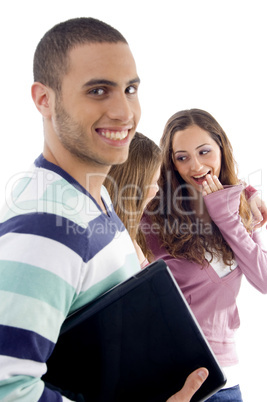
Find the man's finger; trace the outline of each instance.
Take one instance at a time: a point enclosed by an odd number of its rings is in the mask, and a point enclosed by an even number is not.
[[[195,393],[201,386],[208,376],[208,370],[204,368],[200,368],[195,371],[188,376],[184,385],[182,389],[171,397],[169,398],[167,402],[189,402]]]

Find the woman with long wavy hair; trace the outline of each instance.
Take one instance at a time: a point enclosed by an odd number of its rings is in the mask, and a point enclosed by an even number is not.
[[[161,153],[160,149],[156,143],[141,133],[136,132],[129,148],[129,153],[127,161],[122,164],[112,166],[104,182],[104,184],[110,195],[115,211],[128,231],[133,242],[142,268],[149,263],[148,262],[138,244],[144,242],[143,236],[139,229],[140,221],[147,203],[154,197],[158,190],[158,186],[157,182],[159,177],[161,161]]]
[[[209,401],[221,401],[228,400],[243,401],[238,383],[238,360],[234,339],[235,330],[239,327],[239,318],[236,301],[243,274],[251,284],[263,293],[267,293],[267,252],[263,250],[258,233],[254,229],[250,206],[244,194],[244,186],[238,178],[236,165],[231,144],[225,133],[213,116],[203,110],[193,109],[176,113],[167,122],[160,144],[163,159],[159,184],[159,190],[156,196],[148,205],[141,222],[141,228],[146,241],[140,242],[144,253],[150,257],[150,261],[161,258],[166,261],[192,309],[228,378],[227,386]]]

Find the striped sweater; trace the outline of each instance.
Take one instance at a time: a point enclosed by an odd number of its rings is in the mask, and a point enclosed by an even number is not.
[[[31,171],[17,181],[0,214],[0,400],[9,401],[62,401],[60,393],[46,388],[41,378],[46,371],[46,361],[52,352],[58,337],[61,325],[67,315],[139,270],[140,266],[130,237],[114,211],[107,190],[103,186],[101,195],[108,214],[103,213],[94,199],[75,180],[59,167],[49,162],[41,155],[36,161]]]

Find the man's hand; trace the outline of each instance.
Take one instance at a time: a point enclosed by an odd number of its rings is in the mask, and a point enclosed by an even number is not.
[[[167,402],[189,402],[195,393],[200,387],[206,379],[208,376],[208,370],[204,368],[200,368],[195,371],[188,376],[184,385],[182,389],[167,400]]]

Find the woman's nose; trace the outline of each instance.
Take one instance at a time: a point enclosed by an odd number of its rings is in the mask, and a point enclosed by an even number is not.
[[[201,162],[198,157],[192,157],[191,162],[191,169],[196,172],[200,171],[201,170],[203,166]]]

